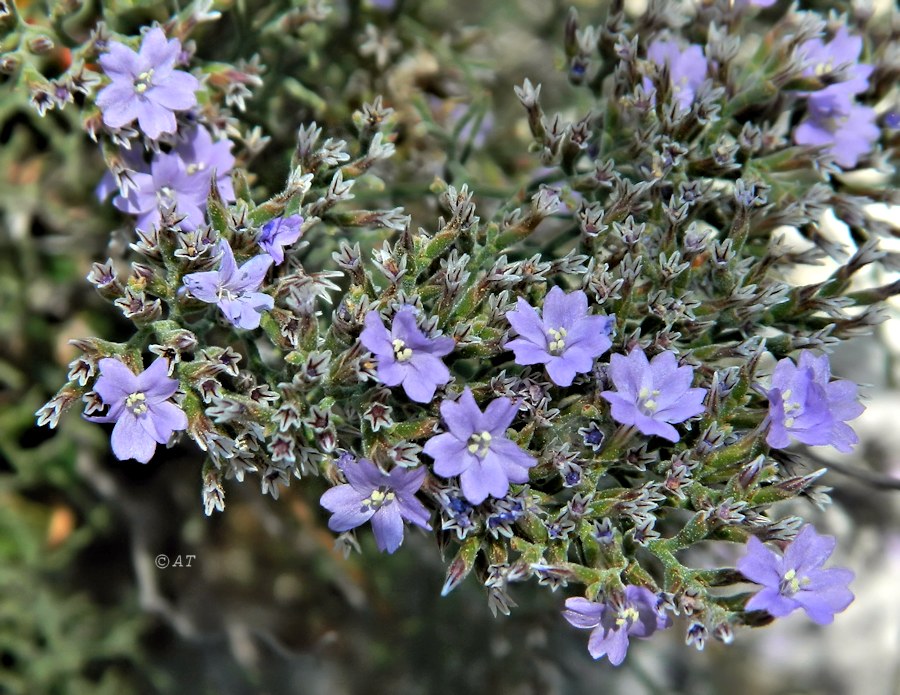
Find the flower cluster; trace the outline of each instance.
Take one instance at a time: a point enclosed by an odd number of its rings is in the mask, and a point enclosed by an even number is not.
[[[528,80],[514,90],[529,130],[521,149],[536,154],[531,171],[520,172],[523,155],[497,152],[516,138],[483,138],[492,118],[470,94],[466,114],[440,113],[441,98],[417,112],[393,78],[394,37],[379,12],[404,13],[404,3],[362,3],[374,16],[358,53],[392,75],[376,82],[390,92],[360,105],[344,125],[322,105],[327,124],[297,123],[296,140],[285,142],[280,98],[251,99],[265,72],[255,57],[234,65],[205,62],[188,39],[197,21],[190,12],[137,37],[101,34],[81,57],[100,62],[100,84],[83,92],[87,129],[100,143],[110,171],[100,190],[135,221],[133,244],[110,246],[111,259],[94,264],[88,279],[136,329],[128,342],[82,339],[66,385],[36,414],[40,423],[56,426],[62,412],[81,400],[93,421],[112,423],[111,449],[116,458],[149,461],[160,444],[194,443],[203,454],[203,501],[207,513],[225,509],[225,489],[254,478],[273,499],[291,482],[316,493],[320,518],[348,549],[358,529],[369,522],[378,550],[394,553],[411,524],[452,554],[443,594],[471,576],[483,584],[491,611],[510,612],[516,583],[529,580],[566,593],[564,620],[589,631],[588,653],[622,664],[632,638],[647,639],[688,614],[687,641],[701,647],[707,634],[728,643],[739,626],[755,627],[801,607],[818,623],[829,622],[851,602],[849,570],[821,568],[837,543],[776,506],[801,495],[820,503],[828,499],[806,447],[828,445],[847,453],[858,441],[849,422],[862,413],[855,383],[833,377],[827,352],[843,340],[871,333],[884,300],[900,292],[897,284],[850,292],[856,274],[885,260],[877,238],[893,231],[869,213],[897,196],[884,181],[861,184],[839,174],[879,160],[875,144],[884,137],[884,160],[896,164],[896,133],[878,126],[874,104],[893,98],[890,40],[864,37],[861,27],[763,0],[685,5],[690,22],[663,22],[655,9],[640,21],[615,12],[591,26],[570,13],[564,32],[567,80],[583,93],[559,113],[545,113],[540,86]],[[443,182],[465,171],[469,159],[493,155],[490,173],[498,199],[483,205],[468,187]],[[838,264],[827,282],[800,286],[790,271],[828,255]],[[708,545],[746,540],[746,555],[733,567],[709,569]],[[417,222],[398,203],[431,179],[439,200],[418,201],[410,210],[442,209],[436,219]],[[826,209],[849,227],[854,248],[847,254],[820,230]],[[761,8],[772,23],[756,51],[741,45],[742,31],[756,22]],[[779,241],[784,229],[800,230],[812,247],[800,252]],[[440,74],[441,96],[465,92],[457,74]],[[313,105],[324,98],[294,80],[291,87]],[[161,356],[141,374],[131,371],[150,353]],[[297,16],[279,15],[268,26],[293,26]],[[421,158],[412,183],[401,178]],[[397,155],[405,166],[382,166]],[[747,580],[763,587],[749,596]]]

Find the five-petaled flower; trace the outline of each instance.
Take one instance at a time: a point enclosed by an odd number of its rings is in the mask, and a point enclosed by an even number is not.
[[[377,374],[380,381],[388,386],[402,385],[405,392],[411,400],[425,404],[432,400],[437,386],[447,384],[450,379],[449,371],[440,358],[450,353],[455,348],[455,341],[449,337],[428,338],[416,325],[415,308],[405,304],[396,313],[393,319],[390,332],[386,329],[377,310],[369,311],[365,319],[365,327],[360,336],[361,343],[376,356]]]
[[[520,336],[506,344],[505,348],[514,351],[516,363],[521,365],[544,364],[551,379],[558,386],[571,386],[576,374],[590,371],[595,358],[601,355],[611,347],[610,333],[614,324],[614,317],[588,315],[587,296],[583,291],[579,290],[566,294],[558,287],[553,287],[544,299],[542,318],[529,303],[520,297],[516,309],[506,313],[506,318]]]
[[[158,139],[163,133],[176,133],[177,125],[175,112],[191,108],[197,104],[196,92],[199,88],[199,81],[188,72],[174,69],[175,63],[181,51],[181,43],[175,38],[167,40],[162,28],[154,27],[144,35],[140,49],[137,53],[122,43],[111,41],[106,52],[98,59],[104,71],[111,79],[111,83],[99,92],[97,100],[105,124],[113,129],[127,126],[136,119],[141,130],[151,139]]]
[[[648,361],[642,349],[636,347],[626,356],[612,354],[610,362],[610,375],[617,391],[602,391],[601,396],[611,404],[611,416],[619,423],[634,426],[645,435],[657,435],[676,443],[681,437],[671,423],[680,423],[702,412],[704,407],[702,402],[707,390],[703,388],[691,388],[693,377],[693,368],[687,365],[679,367],[674,352],[664,351]]]
[[[803,350],[796,365],[790,358],[784,358],[777,363],[772,378],[772,388],[768,391],[770,424],[766,440],[771,447],[779,449],[788,447],[791,438],[808,445],[832,445],[840,451],[849,453],[858,441],[857,435],[845,421],[853,419],[861,414],[865,408],[858,402],[857,385],[849,380],[830,381],[830,365],[827,355],[816,356],[812,351]]]
[[[218,270],[193,273],[184,276],[184,284],[193,296],[202,301],[216,304],[231,324],[244,329],[256,329],[260,324],[262,313],[273,308],[274,302],[272,297],[258,290],[272,262],[272,258],[267,254],[260,254],[247,261],[238,268],[231,247],[225,239],[218,244],[222,262]]]
[[[284,260],[284,249],[297,241],[302,234],[303,217],[299,215],[291,215],[286,217],[278,217],[267,222],[263,226],[258,241],[259,246],[274,259],[275,265],[280,265]]]
[[[204,223],[207,198],[209,190],[209,179],[189,175],[184,162],[175,152],[157,154],[151,162],[149,172],[135,171],[129,175],[134,186],[115,197],[113,203],[120,210],[137,216],[135,227],[147,231],[161,222],[161,207],[182,217],[179,226],[184,230],[189,231]]]
[[[466,387],[459,401],[443,401],[440,410],[448,431],[430,439],[422,451],[434,459],[434,473],[447,478],[459,475],[463,495],[471,504],[479,504],[489,496],[501,498],[507,494],[510,483],[523,483],[528,481],[528,470],[538,462],[506,436],[506,430],[512,422],[518,410],[518,403],[506,398],[498,398],[492,401],[482,413],[470,389]]]
[[[869,152],[880,136],[874,109],[855,103],[855,96],[868,88],[873,66],[857,62],[863,46],[861,37],[849,35],[846,27],[840,27],[828,44],[819,39],[808,40],[799,48],[805,62],[804,76],[827,76],[840,66],[845,66],[848,79],[828,84],[822,89],[806,94],[808,117],[794,129],[794,140],[797,144],[826,147],[838,165],[845,169],[854,168],[861,157]]]
[[[321,497],[320,504],[333,513],[328,523],[330,529],[336,532],[343,532],[358,527],[367,521],[371,522],[377,546],[382,551],[392,553],[401,545],[404,534],[403,519],[431,531],[428,511],[415,495],[421,486],[427,473],[426,468],[421,466],[414,469],[394,468],[388,473],[384,473],[373,463],[365,458],[356,462],[350,457],[345,457],[342,470],[348,482],[329,489]]]
[[[179,380],[168,377],[168,362],[162,358],[156,359],[148,368],[136,376],[123,362],[116,358],[102,358],[98,364],[101,373],[94,386],[94,390],[109,409],[106,415],[85,417],[93,422],[115,423],[111,438],[112,451],[119,460],[133,459],[146,464],[154,455],[157,444],[166,444],[174,432],[186,429],[188,424],[185,413],[176,405],[169,400],[178,388]]]
[[[818,534],[812,525],[806,525],[780,557],[752,535],[747,545],[747,554],[737,563],[737,568],[747,579],[764,587],[747,602],[746,610],[763,610],[775,617],[782,617],[802,607],[814,622],[823,625],[833,622],[834,614],[845,610],[854,598],[848,587],[854,576],[851,570],[840,568],[821,569],[824,563],[833,552],[837,541],[832,537]]]
[[[566,609],[563,613],[564,618],[575,627],[592,630],[588,645],[589,654],[596,660],[605,655],[613,665],[620,665],[626,656],[630,637],[646,638],[669,625],[669,618],[660,612],[656,595],[647,588],[628,584],[622,594],[614,595],[604,602],[596,602],[580,597],[566,599]]]

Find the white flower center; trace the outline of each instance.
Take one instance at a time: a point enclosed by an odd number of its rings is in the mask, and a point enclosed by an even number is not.
[[[171,187],[167,185],[163,185],[157,193],[157,198],[160,204],[164,205],[167,208],[171,208],[178,204],[175,190]]]
[[[393,339],[392,344],[396,362],[406,362],[412,357],[413,351],[408,347],[406,345],[404,341],[400,339]]]
[[[548,337],[550,338],[548,346],[552,354],[557,355],[564,351],[565,347],[565,339],[567,335],[566,329],[562,327],[555,329],[547,329]]]
[[[785,426],[789,428],[794,426],[795,420],[794,414],[800,414],[796,412],[802,409],[802,407],[798,402],[789,400],[792,394],[792,389],[786,389],[783,394],[783,410],[786,417],[785,422]]]
[[[151,85],[151,81],[153,76],[153,68],[139,74],[134,84],[134,91],[138,94],[142,94],[146,92]]]
[[[832,72],[834,68],[833,60],[830,57],[826,62],[822,62],[815,65],[814,70],[814,74],[817,76],[821,76]]]
[[[146,398],[144,392],[134,392],[126,397],[125,402],[126,408],[131,411],[134,415],[139,416],[143,415],[148,412],[148,407],[146,403]]]
[[[646,414],[651,415],[657,411],[658,403],[655,399],[660,395],[660,391],[657,389],[650,390],[646,388],[642,388],[638,395],[639,402],[638,405]]]
[[[797,577],[796,569],[790,569],[785,574],[780,583],[779,590],[782,595],[789,597],[794,595],[811,582],[808,577]]]
[[[202,162],[190,163],[186,168],[187,175],[193,175],[197,173],[206,169],[206,164]]]
[[[482,458],[486,455],[489,450],[492,437],[488,431],[483,431],[480,433],[475,433],[471,435],[468,441],[467,449],[470,453]]]

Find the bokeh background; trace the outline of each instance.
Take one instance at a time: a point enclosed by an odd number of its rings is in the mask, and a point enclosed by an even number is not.
[[[824,477],[836,502],[823,513],[806,504],[797,511],[840,539],[837,563],[854,568],[856,601],[830,628],[819,628],[797,613],[762,630],[738,632],[734,644],[708,643],[703,653],[683,644],[685,623],[633,647],[623,667],[589,659],[585,634],[570,628],[558,614],[566,594],[526,584],[513,590],[518,606],[510,617],[492,618],[482,590],[472,580],[440,599],[445,567],[432,539],[412,531],[396,556],[379,555],[367,531],[360,535],[363,552],[346,558],[335,549],[318,502],[319,481],[296,481],[276,500],[260,494],[257,480],[229,484],[226,512],[206,518],[201,501],[201,456],[189,445],[161,450],[149,465],[114,460],[105,431],[70,412],[56,430],[35,427],[33,414],[61,385],[75,352],[68,340],[93,335],[115,340],[127,337],[130,325],[84,281],[92,262],[119,256],[134,238],[127,221],[93,194],[105,168],[99,150],[84,134],[76,104],[38,118],[22,85],[0,79],[0,693],[223,693],[373,693],[618,694],[843,695],[900,693],[900,494],[877,476],[900,478],[900,410],[897,392],[900,321],[892,318],[871,337],[844,344],[834,357],[835,373],[866,385],[866,413],[854,424],[864,443]],[[398,115],[398,155],[379,172],[389,186],[360,192],[385,208],[404,205],[416,225],[432,225],[438,211],[429,187],[436,177],[475,188],[482,218],[529,182],[539,164],[528,150],[527,124],[511,88],[526,78],[542,83],[545,109],[575,118],[591,107],[561,73],[563,24],[572,4],[587,22],[603,19],[604,3],[551,0],[336,2],[320,20],[272,29],[271,18],[290,9],[315,14],[326,2],[215,2],[223,17],[196,33],[198,57],[227,62],[257,54],[267,69],[241,120],[272,138],[260,155],[244,155],[259,200],[282,186],[297,127],[314,119],[335,137],[352,132],[351,112],[379,93]],[[131,33],[175,9],[164,1],[102,2],[111,28]],[[99,15],[98,3],[87,3],[65,25],[72,39],[82,41]],[[48,78],[66,68],[67,50],[61,45],[40,59]],[[47,22],[49,3],[18,1],[19,9],[37,26]],[[710,564],[734,562],[741,549],[701,549]],[[160,554],[170,559],[165,570],[155,564]]]

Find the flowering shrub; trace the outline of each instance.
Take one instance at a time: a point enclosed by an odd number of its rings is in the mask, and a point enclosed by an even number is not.
[[[390,167],[402,139],[394,110],[408,107],[371,94],[332,138],[317,123],[292,123],[298,134],[277,194],[259,197],[253,160],[267,137],[242,125],[240,114],[269,77],[249,55],[240,70],[196,56],[192,33],[220,16],[199,0],[168,21],[122,36],[100,22],[55,85],[82,95],[72,103],[28,65],[6,63],[42,115],[52,108],[80,108],[87,133],[99,142],[111,174],[98,191],[131,220],[130,271],[121,253],[94,265],[88,279],[135,327],[126,343],[85,337],[66,384],[37,414],[39,424],[55,427],[64,411],[79,403],[94,421],[113,422],[112,451],[119,459],[149,460],[159,444],[195,446],[205,513],[225,511],[226,489],[256,475],[263,493],[274,497],[293,480],[319,500],[340,545],[350,550],[357,529],[369,521],[379,551],[400,550],[408,522],[452,551],[444,595],[471,575],[485,586],[491,611],[510,612],[514,583],[530,580],[569,592],[564,619],[590,632],[589,654],[622,663],[631,637],[649,638],[687,614],[687,641],[702,646],[707,635],[730,642],[736,627],[762,625],[801,606],[820,624],[850,604],[849,570],[819,569],[834,545],[797,515],[783,516],[778,503],[801,496],[822,502],[828,495],[782,451],[794,442],[850,450],[857,439],[849,423],[862,412],[855,384],[831,378],[827,352],[842,340],[872,332],[884,300],[900,291],[896,283],[857,293],[850,286],[857,272],[886,258],[878,239],[892,230],[868,214],[871,202],[897,203],[891,186],[854,179],[856,169],[892,167],[897,154],[896,119],[876,114],[896,83],[896,42],[868,29],[869,16],[826,16],[796,7],[768,10],[765,35],[753,41],[752,21],[766,2],[698,2],[684,26],[659,2],[633,20],[615,3],[589,26],[571,12],[564,37],[568,79],[576,90],[571,109],[550,116],[530,79],[514,89],[528,123],[534,178],[482,213],[475,199],[479,186],[436,180],[440,217],[413,221],[402,208],[355,208],[352,199],[389,201]],[[736,567],[695,567],[687,550],[702,542],[748,545]],[[839,266],[824,283],[793,285],[788,272],[831,255]],[[826,210],[846,224],[857,247],[844,259],[821,228]],[[784,242],[783,228],[797,229],[812,245],[802,252]],[[372,60],[385,66],[392,48],[373,35]],[[472,142],[484,134],[465,116],[454,128]]]

